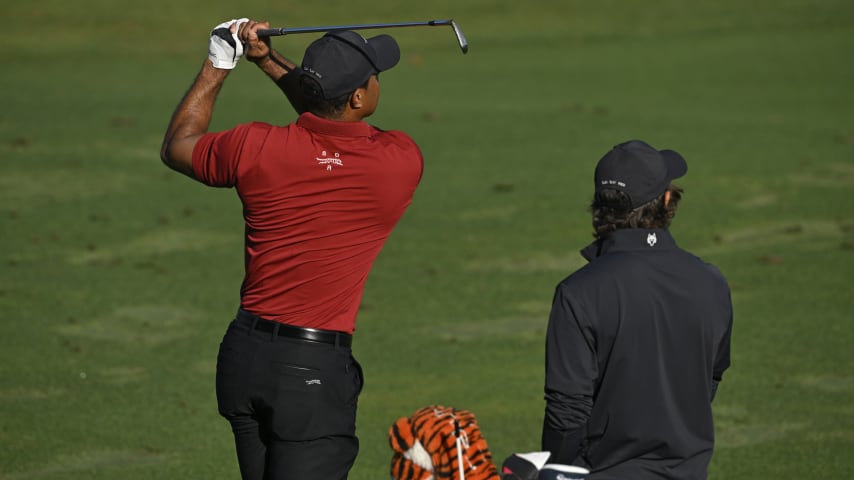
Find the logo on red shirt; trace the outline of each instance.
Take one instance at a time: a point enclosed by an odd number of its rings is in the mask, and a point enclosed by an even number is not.
[[[318,160],[318,165],[325,166],[327,171],[331,171],[333,168],[333,166],[343,166],[343,163],[340,157],[340,153],[334,152],[331,157],[326,150],[323,150],[320,157],[316,157],[317,162]]]

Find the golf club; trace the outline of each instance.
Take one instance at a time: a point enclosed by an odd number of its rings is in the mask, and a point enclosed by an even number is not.
[[[458,25],[452,18],[448,20],[434,20],[419,22],[382,23],[370,24],[308,27],[286,28],[278,28],[262,29],[257,32],[259,36],[279,36],[291,34],[322,32],[350,30],[360,30],[390,28],[422,26],[445,26],[450,25],[454,32],[461,50],[465,54],[468,49],[468,43]]]

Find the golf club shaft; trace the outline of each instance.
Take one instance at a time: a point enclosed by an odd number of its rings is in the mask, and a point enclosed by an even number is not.
[[[329,26],[282,28],[261,29],[257,31],[258,36],[278,36],[292,34],[352,30],[359,30],[406,27],[423,26],[440,26],[451,25],[451,20],[429,20],[431,21],[413,22],[383,23],[350,25]]]
[[[261,37],[277,36],[301,33],[324,32],[350,30],[361,30],[391,28],[423,26],[451,26],[463,53],[466,53],[468,49],[468,43],[456,22],[452,19],[446,20],[436,20],[412,22],[383,23],[348,25],[308,27],[260,29],[257,33]]]

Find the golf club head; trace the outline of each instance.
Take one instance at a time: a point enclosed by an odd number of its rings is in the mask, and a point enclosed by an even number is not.
[[[572,465],[554,464],[545,464],[539,472],[538,480],[584,480],[588,475],[590,473],[588,469]]]
[[[459,27],[457,23],[451,18],[450,24],[455,34],[460,47],[463,54],[467,53],[468,49],[468,43],[465,37]]]
[[[515,453],[506,458],[502,465],[502,480],[538,480],[538,475],[539,471],[545,464],[550,455],[550,452],[542,451],[541,452],[519,453]]]
[[[511,455],[502,463],[502,480],[537,480],[538,474],[538,470],[535,465],[523,459],[516,455]]]

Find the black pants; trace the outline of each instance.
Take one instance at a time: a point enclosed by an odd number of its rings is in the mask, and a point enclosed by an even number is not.
[[[241,311],[229,327],[221,344],[217,364],[216,387],[219,412],[232,424],[240,469],[243,480],[345,480],[360,447],[355,432],[357,400],[363,384],[362,371],[350,348],[277,336],[254,328],[258,322],[268,322]]]

